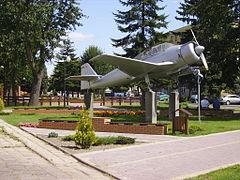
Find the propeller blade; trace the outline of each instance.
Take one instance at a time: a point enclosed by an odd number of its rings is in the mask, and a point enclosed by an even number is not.
[[[194,33],[192,29],[190,29],[194,39],[198,46],[195,48],[195,51],[198,53],[200,53],[200,57],[204,66],[207,71],[208,69],[208,65],[205,57],[203,53],[202,53],[204,49],[204,47],[199,45],[199,44]]]
[[[197,44],[198,46],[199,44],[192,29],[190,29],[194,39]]]
[[[208,65],[206,61],[206,59],[203,53],[202,54],[201,52],[200,57],[204,66],[207,71],[208,69]]]

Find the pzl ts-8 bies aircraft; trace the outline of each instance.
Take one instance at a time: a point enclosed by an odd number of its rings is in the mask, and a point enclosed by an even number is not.
[[[129,58],[112,55],[103,54],[95,57],[90,60],[95,61],[101,60],[102,61],[118,67],[118,68],[114,70],[103,76],[97,74],[88,63],[81,66],[81,76],[70,76],[67,80],[81,80],[81,89],[97,89],[101,88],[112,87],[129,83],[129,82],[139,80],[137,79],[145,78],[146,83],[149,85],[150,83],[149,78],[167,78],[179,76],[188,74],[192,73],[191,69],[191,65],[202,62],[206,70],[209,69],[205,58],[203,54],[204,47],[199,45],[196,39],[195,40],[182,45],[175,45],[168,43],[164,43],[153,47],[149,50],[138,55],[134,58]]]

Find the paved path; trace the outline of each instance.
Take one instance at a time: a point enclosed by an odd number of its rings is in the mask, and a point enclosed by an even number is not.
[[[136,141],[146,142],[140,145],[126,147],[94,152],[75,154],[76,157],[111,174],[120,179],[133,180],[137,179],[141,180],[178,179],[182,179],[186,177],[190,177],[205,173],[216,169],[234,164],[240,164],[240,130],[203,136],[195,137],[179,137],[154,135],[134,134],[112,133],[96,132],[97,136],[115,136],[122,135],[136,138]],[[26,128],[24,129],[34,134],[47,134],[52,131],[56,132],[60,135],[74,134],[74,131],[31,128]]]
[[[136,180],[134,179],[145,180],[183,179],[185,177],[189,177],[208,172],[215,169],[233,164],[240,164],[240,131],[231,131],[233,132],[222,133],[198,137],[186,138],[180,139],[141,145],[124,148],[114,149],[96,152],[84,153],[74,155],[79,158],[95,166],[103,169],[121,179]]]
[[[103,175],[103,174],[96,170],[86,166],[78,162],[77,160],[66,154],[41,141],[28,133],[27,133],[0,120],[0,180],[14,180],[18,179],[25,180],[42,180],[40,179],[49,180],[63,180],[61,179],[70,180],[80,180],[78,179],[87,180],[92,180],[99,179],[97,180],[113,179],[108,176]],[[10,137],[16,137],[21,141],[16,141]],[[7,134],[3,131],[5,131],[9,134]]]

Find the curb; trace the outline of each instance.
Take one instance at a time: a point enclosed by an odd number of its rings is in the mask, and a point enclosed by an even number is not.
[[[61,151],[64,153],[68,154],[69,155],[78,161],[96,170],[101,172],[102,173],[111,177],[117,180],[121,180],[121,179],[109,173],[108,172],[101,169],[87,162],[86,162],[72,154],[62,148],[57,146],[51,142],[44,139],[20,127],[18,128],[22,130],[23,130],[23,131],[28,133],[44,142],[46,142],[48,144]],[[41,157],[43,156],[41,155],[40,155]],[[33,151],[35,152],[34,149]],[[44,156],[43,158],[45,159]],[[25,146],[27,146],[26,144]]]

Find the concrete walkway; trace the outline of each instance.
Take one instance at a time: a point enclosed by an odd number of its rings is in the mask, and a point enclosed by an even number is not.
[[[116,136],[121,135],[136,138],[136,141],[145,143],[138,145],[107,150],[76,154],[72,155],[78,158],[89,164],[105,171],[120,179],[133,180],[137,179],[141,180],[178,179],[182,179],[194,176],[234,164],[240,164],[240,130],[203,136],[195,137],[179,137],[155,135],[133,134],[114,133],[96,132],[97,136]],[[47,135],[50,132],[55,132],[61,135],[73,134],[75,131],[58,130],[31,128],[26,128],[24,129],[34,134],[43,134]]]
[[[77,180],[81,179],[92,180],[99,179],[97,180],[113,179],[105,175],[100,172],[81,163],[72,157],[62,152],[43,142],[30,134],[8,124],[1,120],[0,121],[0,180],[14,180],[18,179],[25,180],[44,180],[60,180],[64,179],[69,180]],[[19,138],[19,141],[15,140]]]
[[[174,179],[185,179],[183,178],[194,176],[211,171],[216,169],[234,164],[240,164],[240,131],[231,131],[233,132],[222,133],[198,137],[184,138],[162,142],[158,142],[125,148],[106,150],[101,152],[83,153],[75,155],[79,158],[95,166],[103,169],[121,179],[157,180]]]

